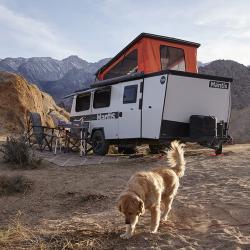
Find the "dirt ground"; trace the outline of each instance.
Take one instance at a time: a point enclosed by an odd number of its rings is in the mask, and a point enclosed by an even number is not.
[[[149,213],[147,212],[139,221],[135,236],[129,240],[122,240],[119,236],[125,229],[124,220],[116,207],[116,200],[131,175],[137,171],[167,165],[165,157],[159,155],[152,159],[148,158],[141,162],[106,165],[98,165],[71,167],[58,167],[44,162],[39,169],[29,170],[12,170],[4,162],[0,163],[0,175],[12,175],[21,174],[34,182],[33,188],[26,193],[8,196],[0,196],[0,249],[7,249],[250,249],[250,144],[227,146],[224,156],[211,156],[212,150],[187,149],[186,156],[187,164],[185,176],[181,180],[181,185],[168,220],[165,224],[160,224],[159,233],[155,235],[149,234]]]

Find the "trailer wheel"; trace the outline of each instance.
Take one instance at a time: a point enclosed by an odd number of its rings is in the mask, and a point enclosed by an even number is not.
[[[132,147],[118,146],[118,153],[129,154],[135,154],[136,152],[136,147]]]
[[[105,138],[104,133],[100,130],[95,130],[92,136],[92,144],[93,152],[97,155],[106,155],[108,152],[109,148],[109,144]]]
[[[160,153],[161,148],[162,149],[161,145],[151,145],[153,144],[149,145],[149,149],[151,154],[156,154]]]

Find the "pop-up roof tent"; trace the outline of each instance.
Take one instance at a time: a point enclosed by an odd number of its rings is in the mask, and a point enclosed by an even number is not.
[[[168,69],[197,73],[197,49],[200,45],[200,44],[188,41],[145,33],[142,33],[137,37],[113,58],[108,63],[98,70],[96,74],[98,80],[104,80],[137,72],[142,72],[146,74]]]

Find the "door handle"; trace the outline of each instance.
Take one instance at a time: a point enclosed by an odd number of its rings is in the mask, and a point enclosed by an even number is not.
[[[148,106],[149,109],[153,108],[151,107],[153,106]]]

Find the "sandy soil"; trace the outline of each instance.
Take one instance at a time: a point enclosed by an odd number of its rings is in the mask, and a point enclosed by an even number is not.
[[[95,165],[80,167],[69,168],[58,167],[44,163],[40,169],[30,170],[10,170],[6,164],[1,163],[0,174],[12,175],[21,174],[34,181],[34,188],[26,194],[0,197],[0,223],[2,231],[7,230],[18,213],[22,224],[32,232],[30,237],[13,238],[6,246],[0,236],[0,244],[7,249],[29,248],[58,249],[89,249],[95,248],[100,249],[250,249],[250,144],[229,146],[226,148],[224,156],[211,156],[212,151],[195,149],[188,149],[186,153],[187,165],[186,174],[181,181],[181,185],[168,221],[160,226],[158,235],[149,235],[149,212],[145,214],[139,222],[135,236],[129,240],[122,240],[119,236],[124,230],[124,218],[118,213],[115,201],[131,175],[137,171],[165,165],[165,158],[160,156],[156,159],[134,164],[104,165]]]

